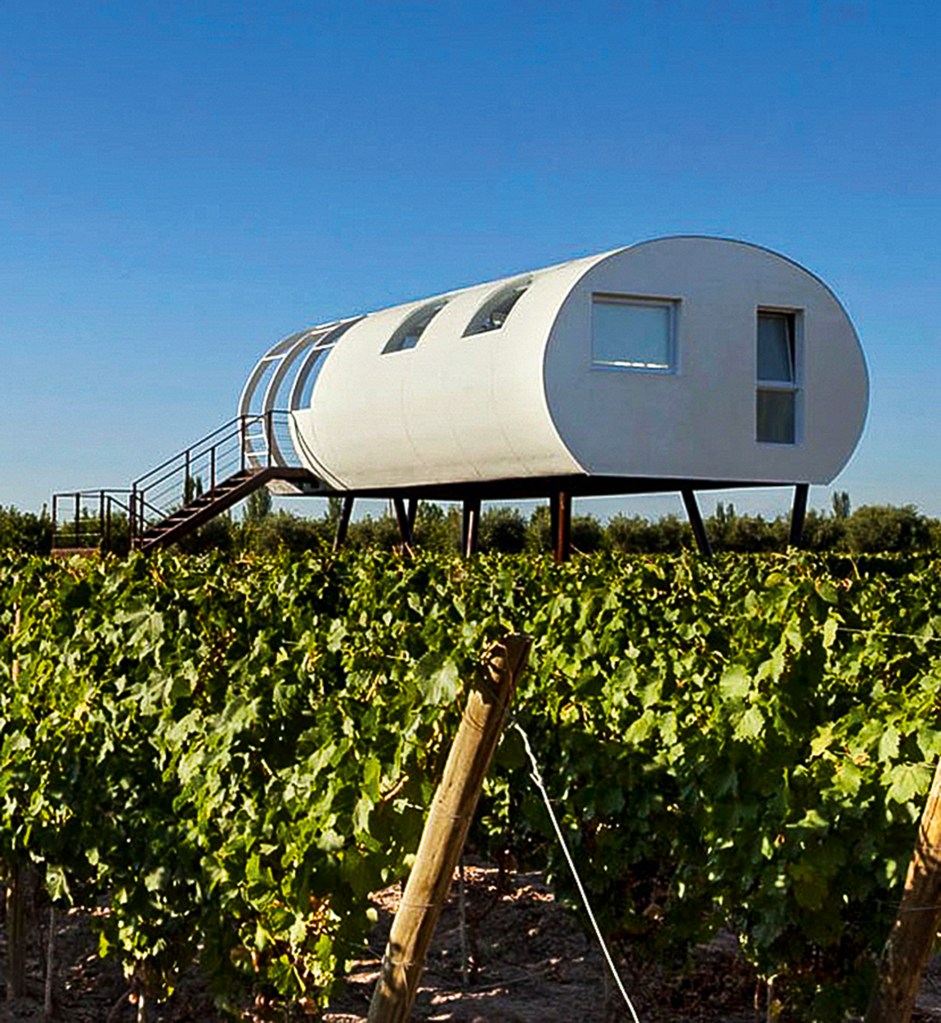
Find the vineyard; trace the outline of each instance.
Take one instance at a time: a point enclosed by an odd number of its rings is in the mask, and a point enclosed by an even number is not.
[[[222,1004],[293,1004],[312,1014],[327,1005],[346,961],[358,955],[374,914],[368,895],[406,874],[474,665],[491,642],[510,631],[533,636],[530,666],[515,700],[514,717],[529,734],[605,931],[620,948],[679,964],[686,949],[726,927],[738,935],[760,976],[777,978],[788,1020],[841,1020],[864,1007],[877,955],[893,921],[919,815],[941,747],[937,708],[941,677],[941,575],[931,558],[822,556],[584,557],[560,567],[541,557],[350,554],[333,557],[160,557],[62,562],[8,555],[0,561],[0,861],[9,885],[26,870],[39,873],[54,904],[97,908],[102,954],[119,958],[141,992],[159,998],[196,958]],[[509,729],[497,754],[472,833],[477,849],[549,869],[561,891],[569,884],[542,804],[532,790],[519,736]]]

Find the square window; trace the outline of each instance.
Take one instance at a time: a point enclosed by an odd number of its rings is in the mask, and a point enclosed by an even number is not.
[[[624,297],[595,295],[592,302],[592,357],[594,366],[665,372],[672,372],[675,367],[675,303],[671,301],[646,300]]]

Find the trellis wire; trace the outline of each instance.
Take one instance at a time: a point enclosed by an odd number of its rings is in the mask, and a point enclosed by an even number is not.
[[[883,636],[887,637],[912,639],[923,642],[937,642],[941,641],[941,636],[923,635],[912,633],[884,630],[872,628],[857,628],[845,626],[837,626],[836,631],[855,634]]]
[[[639,1017],[623,984],[591,907],[585,890],[574,862],[564,838],[557,818],[554,811],[540,771],[526,733],[517,721],[512,724],[520,734],[531,766],[530,776],[541,795],[557,837],[581,898],[582,902],[613,978],[632,1016],[634,1023],[640,1023]]]

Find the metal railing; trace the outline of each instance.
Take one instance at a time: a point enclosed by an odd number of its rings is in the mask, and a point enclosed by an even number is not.
[[[131,543],[131,490],[102,489],[59,493],[52,495],[52,550],[85,549],[96,549],[118,553],[125,553]]]
[[[138,539],[147,529],[200,497],[211,498],[219,486],[237,474],[266,468],[301,465],[294,457],[289,462],[283,452],[293,453],[289,427],[290,413],[278,409],[255,415],[239,415],[132,482],[130,493],[130,532],[133,540]]]
[[[94,549],[124,551],[136,545],[148,529],[202,497],[205,503],[224,492],[224,484],[243,474],[274,468],[300,468],[290,433],[290,412],[271,410],[260,414],[239,415],[135,480],[128,489],[108,489],[60,492],[52,496],[53,549]]]

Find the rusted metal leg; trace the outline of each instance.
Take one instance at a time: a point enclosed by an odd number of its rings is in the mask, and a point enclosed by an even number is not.
[[[414,497],[409,497],[407,507],[407,512],[409,531],[410,535],[414,537],[415,524],[418,506],[418,499]]]
[[[683,488],[681,493],[688,519],[701,554],[708,558],[712,556],[712,549],[696,499],[693,489]]]
[[[404,499],[399,496],[393,497],[393,506],[399,530],[400,538],[403,545],[407,546],[411,546],[413,542],[408,513]]]
[[[560,491],[554,497],[555,513],[554,517],[555,525],[553,536],[553,543],[555,562],[560,563],[567,561],[571,554],[571,520],[572,500],[570,492]]]
[[[802,546],[809,490],[809,484],[805,483],[796,484],[791,516],[789,543],[791,547],[798,548]]]
[[[343,499],[334,537],[333,544],[333,551],[337,552],[344,546],[346,539],[349,525],[355,501],[355,497],[351,495],[347,495]]]
[[[558,525],[559,521],[557,495],[552,494],[549,499],[550,515],[550,534],[549,541],[550,549],[554,550],[555,546],[556,538],[558,534]]]
[[[466,557],[473,555],[478,550],[478,540],[481,503],[480,499],[475,497],[464,498],[463,507],[462,540],[462,554]]]

